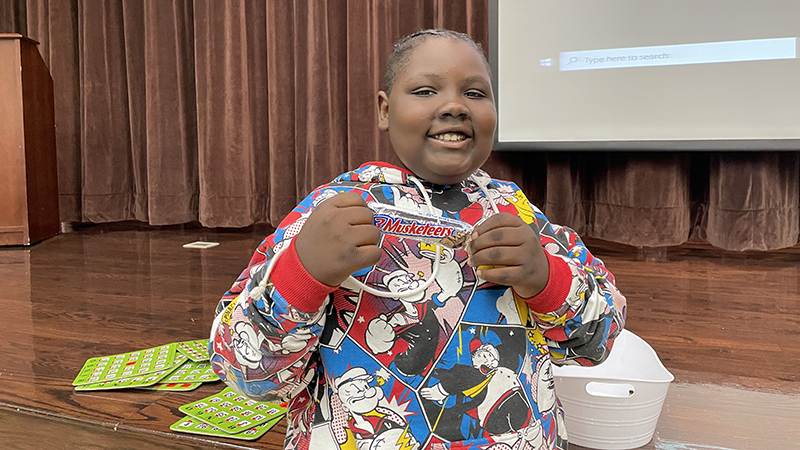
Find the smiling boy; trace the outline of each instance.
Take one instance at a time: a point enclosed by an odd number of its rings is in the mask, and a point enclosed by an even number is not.
[[[378,127],[386,132],[403,166],[369,162],[315,190],[263,241],[243,273],[221,300],[211,336],[212,363],[217,374],[235,389],[255,399],[288,399],[290,412],[285,447],[302,449],[473,448],[497,444],[501,448],[565,448],[562,411],[550,401],[538,401],[555,396],[538,390],[552,389],[551,363],[593,365],[604,360],[624,322],[624,300],[602,262],[591,255],[573,230],[549,223],[513,182],[494,180],[479,169],[491,153],[497,118],[488,64],[479,46],[466,35],[446,30],[424,30],[398,41],[389,59],[384,91],[377,94]],[[455,219],[476,227],[465,250],[445,249],[407,237],[384,234],[376,227],[368,201]],[[375,405],[356,411],[344,405],[359,401],[360,391],[374,393]],[[469,374],[476,382],[452,378],[453,374]],[[346,393],[340,389],[357,385],[362,389]],[[360,423],[357,434],[347,424]]]
[[[378,128],[388,132],[393,149],[406,168],[423,179],[439,185],[458,184],[480,168],[491,152],[497,117],[489,73],[481,59],[475,57],[471,44],[451,39],[433,39],[415,49],[397,79],[378,94]],[[451,58],[441,58],[448,54]]]

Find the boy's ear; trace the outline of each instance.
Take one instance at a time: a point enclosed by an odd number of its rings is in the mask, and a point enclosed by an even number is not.
[[[387,131],[388,129],[389,108],[388,95],[383,91],[379,91],[377,95],[377,102],[378,124],[378,128],[382,131]]]

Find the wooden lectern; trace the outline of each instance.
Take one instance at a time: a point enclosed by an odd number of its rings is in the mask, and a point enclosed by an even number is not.
[[[55,135],[53,82],[48,70],[37,48],[37,42],[17,34],[0,33],[0,245],[28,245],[56,235],[59,231],[58,192]]]

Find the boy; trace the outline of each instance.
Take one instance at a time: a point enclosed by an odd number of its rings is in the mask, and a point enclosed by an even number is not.
[[[566,448],[563,414],[555,397],[551,363],[593,365],[604,360],[624,322],[624,300],[601,261],[592,257],[572,230],[549,223],[539,210],[532,207],[515,183],[493,180],[479,169],[491,153],[496,117],[489,67],[481,50],[467,35],[446,30],[426,30],[399,40],[389,60],[384,90],[378,94],[378,126],[388,134],[403,167],[370,162],[313,191],[262,243],[246,269],[220,303],[211,336],[212,365],[220,377],[233,388],[255,399],[290,399],[286,449],[398,449],[443,448],[542,449]],[[453,219],[475,226],[465,250],[444,248],[426,240],[380,232],[368,201]]]

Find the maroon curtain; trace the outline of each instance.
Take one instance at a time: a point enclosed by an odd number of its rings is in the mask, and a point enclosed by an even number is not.
[[[0,0],[0,33],[10,33],[21,34],[27,36],[26,5],[25,1],[21,0]]]
[[[375,98],[393,41],[421,28],[444,27],[466,32],[486,45],[488,38],[488,0],[228,0],[0,0],[0,20],[11,22],[25,10],[27,34],[42,43],[39,48],[52,73],[55,89],[61,220],[67,222],[97,222],[137,220],[157,225],[197,221],[208,227],[241,227],[264,222],[275,225],[310,189],[370,159],[397,162],[386,137],[376,129]],[[517,152],[494,154],[486,166],[493,176],[516,180],[554,222],[573,227],[582,234],[636,246],[663,246],[683,243],[694,234],[721,248],[737,250],[781,248],[797,244],[800,164],[799,152],[716,153],[600,152]]]

